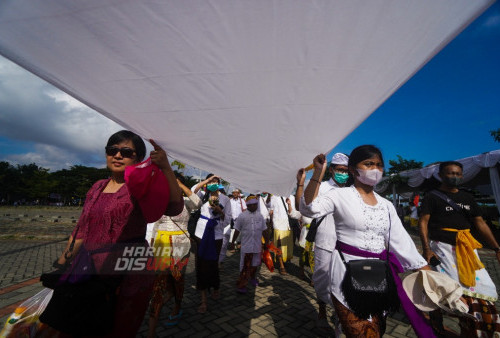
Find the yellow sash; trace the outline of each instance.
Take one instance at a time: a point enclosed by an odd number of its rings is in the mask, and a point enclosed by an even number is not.
[[[450,228],[442,228],[441,230],[453,232],[457,232],[456,245],[456,254],[459,279],[462,284],[469,287],[471,286],[475,286],[475,271],[485,267],[474,252],[475,249],[482,248],[482,246],[471,234],[469,229],[461,230]]]
[[[160,247],[162,248],[167,247],[171,247],[172,245],[172,236],[177,235],[184,235],[184,232],[179,230],[180,231],[158,231],[155,238],[154,243],[155,254],[156,252],[157,254],[159,246]]]
[[[177,260],[172,257],[172,250],[166,252],[164,257],[162,254],[164,253],[163,250],[166,246],[172,248],[172,236],[179,235],[185,235],[185,232],[181,230],[177,231],[158,231],[155,238],[154,242],[155,262],[154,267],[156,271],[166,271],[170,270],[173,277],[177,280],[179,280],[181,274],[182,266],[178,268],[178,264],[182,263],[181,261]],[[187,258],[182,260],[186,261],[185,262],[187,265]]]

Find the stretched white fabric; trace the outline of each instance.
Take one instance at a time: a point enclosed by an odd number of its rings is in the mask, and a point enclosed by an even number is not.
[[[297,169],[308,165],[316,154],[329,151],[354,129],[476,17],[492,4],[494,0],[261,0],[165,0],[161,1],[121,0],[30,0],[0,0],[0,54],[39,76],[114,121],[146,138],[153,138],[168,151],[170,156],[182,162],[217,174],[247,191],[268,191],[285,197],[292,191]]]

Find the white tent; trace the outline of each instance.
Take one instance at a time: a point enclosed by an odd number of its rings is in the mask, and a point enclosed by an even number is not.
[[[492,4],[493,0],[309,0],[267,0],[259,1],[237,0],[82,0],[78,1],[56,0],[17,0],[0,2],[0,54],[39,76],[97,111],[146,138],[154,138],[167,150],[170,156],[182,162],[217,174],[248,192],[263,190],[286,196],[293,188],[296,170],[309,164],[317,153],[329,151],[354,129],[476,17]]]

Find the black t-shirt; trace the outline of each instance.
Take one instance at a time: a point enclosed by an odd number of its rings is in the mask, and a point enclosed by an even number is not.
[[[436,241],[441,241],[452,245],[456,245],[456,233],[447,231],[439,230],[442,228],[452,228],[462,230],[471,228],[473,218],[481,215],[480,209],[471,194],[461,191],[454,193],[447,192],[439,190],[455,202],[458,206],[462,208],[462,211],[457,211],[444,200],[438,196],[431,192],[426,193],[425,197],[422,203],[421,210],[421,215],[430,214],[428,226],[429,238]]]

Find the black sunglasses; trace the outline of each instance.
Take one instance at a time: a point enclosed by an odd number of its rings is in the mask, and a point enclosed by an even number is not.
[[[125,158],[131,158],[134,156],[135,150],[131,148],[127,147],[117,148],[119,147],[113,146],[106,146],[105,149],[107,155],[110,156],[115,156],[119,151],[121,155],[121,156]]]

